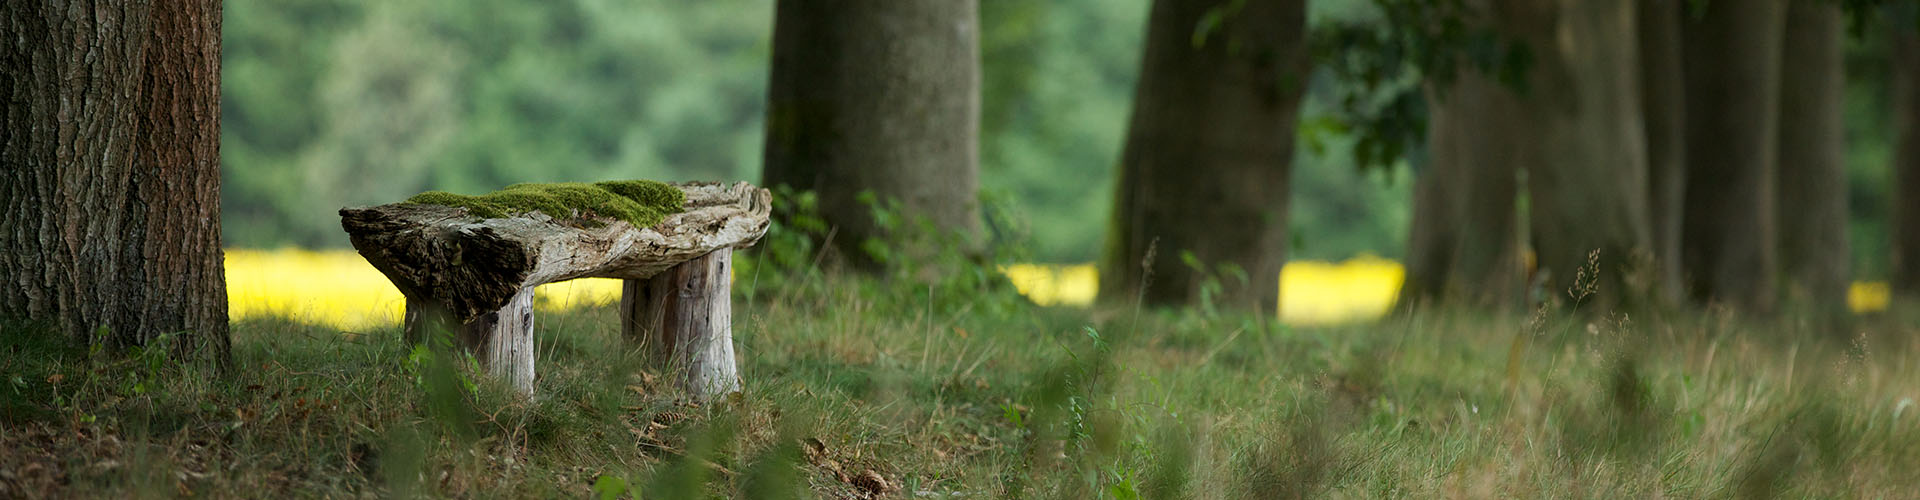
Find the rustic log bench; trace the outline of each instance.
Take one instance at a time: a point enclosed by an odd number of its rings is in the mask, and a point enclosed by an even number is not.
[[[760,239],[769,225],[770,192],[743,182],[731,185],[708,183],[670,184],[685,193],[684,209],[649,227],[636,227],[622,220],[582,211],[567,219],[536,211],[483,219],[465,208],[406,202],[340,210],[343,225],[357,251],[394,283],[406,298],[405,336],[412,343],[426,342],[430,331],[451,331],[457,344],[471,352],[484,370],[527,396],[534,390],[533,292],[538,285],[588,277],[624,279],[619,311],[624,338],[648,347],[657,361],[678,372],[678,384],[694,397],[705,399],[739,390],[731,336],[730,278],[731,249],[749,247]]]

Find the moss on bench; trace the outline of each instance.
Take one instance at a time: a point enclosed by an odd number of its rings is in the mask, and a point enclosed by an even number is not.
[[[660,182],[643,180],[625,180],[591,183],[525,183],[511,185],[501,190],[481,195],[464,195],[440,191],[428,191],[408,198],[405,203],[437,205],[466,209],[472,215],[483,218],[500,218],[523,213],[540,212],[557,219],[568,219],[587,214],[623,220],[638,228],[650,227],[660,222],[664,217],[685,210],[685,193],[680,189]]]

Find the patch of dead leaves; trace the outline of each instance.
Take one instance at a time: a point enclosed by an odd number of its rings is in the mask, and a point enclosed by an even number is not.
[[[871,467],[850,466],[843,463],[846,458],[830,448],[821,439],[809,437],[800,442],[805,461],[836,481],[853,487],[867,498],[876,498],[897,490],[897,484]]]

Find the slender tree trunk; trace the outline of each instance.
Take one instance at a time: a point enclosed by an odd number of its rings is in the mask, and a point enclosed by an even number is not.
[[[1905,26],[1894,26],[1890,54],[1894,72],[1893,93],[1895,129],[1894,182],[1892,220],[1893,248],[1892,265],[1893,271],[1892,284],[1896,293],[1911,298],[1920,297],[1920,32]]]
[[[1686,94],[1688,178],[1685,197],[1683,259],[1692,295],[1696,300],[1727,303],[1754,312],[1769,312],[1775,304],[1777,267],[1775,212],[1772,205],[1775,194],[1776,151],[1773,142],[1778,119],[1784,0],[1755,0],[1744,2],[1707,2],[1698,18],[1683,22]]]
[[[218,0],[184,0],[161,2],[4,2],[0,11],[0,87],[8,94],[0,136],[0,217],[7,221],[0,235],[0,316],[26,318],[56,326],[76,341],[103,341],[114,347],[140,346],[164,334],[180,332],[175,345],[185,354],[224,360],[227,350],[227,318],[219,226],[219,83],[221,6]]]
[[[925,217],[938,228],[972,233],[978,226],[977,171],[980,88],[977,0],[781,0],[776,12],[763,173],[764,184],[818,192],[820,215],[838,229],[833,241],[853,263],[869,268],[878,263],[860,247],[869,239],[886,239],[886,231],[871,217],[873,200],[899,201],[903,215]]]
[[[1648,189],[1645,138],[1641,107],[1635,0],[1561,0],[1555,4],[1533,0],[1505,0],[1501,22],[1533,47],[1534,60],[1523,99],[1529,129],[1539,136],[1537,154],[1525,157],[1520,167],[1528,171],[1531,235],[1545,290],[1577,304],[1605,308],[1634,304],[1647,295],[1652,284],[1641,278],[1652,274],[1640,269],[1653,248],[1648,219]]]
[[[1520,105],[1511,89],[1479,73],[1465,72],[1445,88],[1429,85],[1427,93],[1431,109],[1428,145],[1430,162],[1416,183],[1405,279],[1398,302],[1403,308],[1436,302],[1505,309],[1520,306],[1524,295],[1526,271],[1521,262],[1516,208],[1517,182],[1515,169],[1528,131],[1519,119]]]
[[[1683,290],[1681,254],[1683,204],[1686,174],[1685,125],[1685,90],[1682,74],[1681,21],[1686,2],[1682,0],[1641,0],[1638,13],[1640,75],[1649,189],[1648,207],[1657,300],[1670,303],[1680,298]]]
[[[1779,256],[1788,299],[1832,311],[1844,307],[1849,280],[1848,207],[1845,163],[1844,104],[1845,71],[1843,53],[1844,20],[1839,5],[1817,0],[1789,0],[1781,64],[1780,117],[1777,131],[1778,163],[1776,214],[1779,224]]]
[[[1205,284],[1213,280],[1221,285],[1215,304],[1260,310],[1278,307],[1278,278],[1287,253],[1288,182],[1297,116],[1307,76],[1304,1],[1236,2],[1213,0],[1156,0],[1153,5],[1139,83],[1119,175],[1116,202],[1102,269],[1102,296],[1114,301],[1141,297],[1148,305],[1192,304],[1208,294]]]

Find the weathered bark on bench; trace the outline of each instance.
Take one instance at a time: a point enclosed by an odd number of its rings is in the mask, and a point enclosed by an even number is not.
[[[752,246],[764,233],[769,223],[771,194],[744,182],[728,186],[713,184],[678,184],[687,194],[686,209],[649,228],[636,229],[624,221],[590,217],[590,224],[554,219],[538,212],[497,219],[475,219],[459,208],[401,203],[340,210],[344,225],[356,249],[407,295],[434,299],[463,324],[499,308],[522,289],[553,282],[588,277],[645,279],[677,264],[721,248]]]
[[[690,260],[645,280],[625,280],[620,308],[623,335],[629,340],[648,347],[657,364],[674,369],[680,376],[676,383],[689,394],[706,398],[738,391],[740,386],[731,338],[730,274],[732,263],[730,249],[720,249],[701,257]]]
[[[743,182],[729,185],[703,183],[677,184],[687,195],[685,209],[648,228],[635,228],[624,221],[592,216],[559,220],[538,212],[481,220],[458,208],[402,203],[341,210],[342,223],[356,249],[407,297],[407,340],[419,343],[436,322],[454,326],[461,345],[473,351],[489,372],[528,394],[532,389],[532,289],[541,284],[595,276],[641,282],[695,259],[730,265],[730,249],[752,245],[763,235],[769,223],[771,196],[767,191]],[[714,332],[705,337],[726,344],[725,369],[714,373],[733,374],[726,275],[720,274],[718,296],[706,298],[707,310],[672,308],[660,314],[687,314],[660,320],[664,325],[706,321]],[[716,380],[715,376],[700,375],[689,379]],[[737,388],[737,378],[730,384],[716,387]]]

